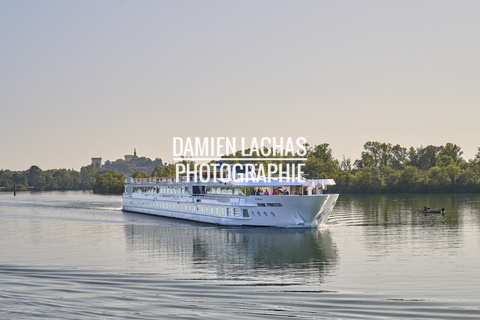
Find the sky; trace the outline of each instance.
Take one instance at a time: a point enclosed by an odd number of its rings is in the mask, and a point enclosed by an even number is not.
[[[0,0],[0,169],[25,170],[36,164],[43,170],[64,168],[77,170],[91,163],[92,156],[114,161],[136,150],[138,155],[170,162],[173,157],[173,137],[305,137],[310,145],[328,143],[335,158],[359,159],[366,141],[376,141],[400,145],[407,148],[454,143],[461,147],[466,160],[474,158],[480,146],[480,0],[322,1],[249,0],[237,1],[130,0],[78,1],[46,0]]]

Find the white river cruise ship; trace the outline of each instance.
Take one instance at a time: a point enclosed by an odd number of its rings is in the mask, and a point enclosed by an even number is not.
[[[225,180],[195,181],[188,181],[183,177],[177,181],[173,178],[127,178],[122,199],[123,210],[127,211],[196,221],[221,225],[240,226],[303,227],[316,227],[326,222],[336,202],[339,194],[327,194],[327,186],[336,184],[332,179],[313,179],[281,181],[277,179],[268,180],[253,180],[239,181],[235,179]]]

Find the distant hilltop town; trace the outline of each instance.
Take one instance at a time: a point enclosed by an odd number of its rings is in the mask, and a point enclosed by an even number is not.
[[[165,166],[160,158],[156,158],[154,161],[149,158],[143,157],[137,157],[136,147],[133,155],[124,155],[124,159],[118,159],[114,161],[107,160],[102,164],[102,157],[91,157],[92,163],[91,163],[97,170],[105,169],[109,169],[128,175],[133,171],[138,170],[144,171],[149,174],[153,173],[154,168],[158,166]]]

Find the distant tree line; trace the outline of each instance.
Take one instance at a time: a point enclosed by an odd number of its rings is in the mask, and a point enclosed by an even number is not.
[[[459,146],[451,143],[441,146],[412,147],[408,149],[397,145],[370,141],[364,144],[360,159],[353,161],[349,158],[340,160],[334,158],[328,143],[312,146],[306,144],[307,152],[304,170],[307,178],[333,178],[337,184],[330,188],[330,192],[349,193],[472,193],[480,192],[480,147],[474,159],[466,161],[462,158],[463,152]],[[115,170],[111,168],[99,170],[90,165],[81,168],[80,172],[64,169],[41,170],[37,165],[25,171],[0,170],[0,190],[9,191],[16,185],[17,190],[92,190],[97,193],[122,194],[125,176],[125,168]],[[165,165],[161,164],[154,167],[151,173],[141,170],[130,171],[129,177],[168,177],[175,176],[175,164]],[[297,163],[300,161],[287,160],[296,156],[292,154],[282,155],[285,163]],[[237,153],[223,157],[223,161],[228,162],[228,158],[237,158],[242,156],[239,150]],[[278,153],[272,152],[269,157],[280,157]],[[256,163],[265,165],[269,160]],[[183,160],[191,166],[192,162]]]
[[[359,160],[353,162],[349,159],[336,160],[332,156],[331,150],[326,143],[309,149],[309,154],[305,170],[309,177],[334,178],[337,184],[331,190],[343,193],[475,193],[480,191],[480,147],[474,159],[467,161],[462,158],[463,152],[459,146],[451,143],[442,146],[410,147],[409,149],[396,145],[371,141],[364,144],[364,149]]]
[[[28,170],[22,171],[0,170],[0,191],[11,191],[15,188],[19,191],[24,191],[28,190],[33,191],[70,190],[92,190],[99,193],[122,193],[125,176],[121,173],[108,169],[98,170],[92,165],[82,167],[80,172],[68,169],[57,169],[43,170],[34,164]]]
[[[0,170],[0,188],[3,190],[12,190],[15,184],[17,190],[33,190],[37,191],[46,190],[71,190],[82,189],[82,187],[85,183],[82,178],[82,174],[77,171],[66,169],[55,169],[43,171],[37,166],[33,165],[27,171],[20,171]]]
[[[22,171],[0,170],[0,191],[11,191],[15,188],[19,191],[24,191],[28,190],[33,191],[70,190],[92,190],[96,193],[107,194],[119,194],[123,193],[125,177],[129,176],[148,175],[139,169],[142,169],[153,172],[164,166],[161,159],[152,160],[145,157],[140,157],[129,161],[121,159],[113,161],[106,161],[102,169],[98,169],[91,165],[82,167],[80,171],[65,169],[59,169],[43,170],[35,165],[31,166],[28,170]]]
[[[28,170],[22,171],[0,170],[0,191],[13,191],[14,187],[18,191],[42,191],[65,190],[93,190],[93,192],[103,194],[121,194],[124,189],[124,183],[127,176],[136,177],[151,177],[145,171],[139,170],[132,170],[129,175],[124,174],[122,169],[120,172],[110,169],[97,169],[92,165],[82,167],[80,171],[65,169],[57,169],[43,170],[34,164]],[[164,168],[163,163],[153,168],[152,176],[172,176],[176,173],[171,171],[172,167]]]
[[[462,158],[463,152],[460,147],[452,143],[441,146],[412,147],[408,149],[399,145],[394,144],[371,141],[364,144],[360,159],[353,161],[349,158],[335,159],[332,155],[332,151],[328,143],[312,146],[305,144],[307,151],[304,172],[307,178],[333,178],[337,184],[330,188],[330,192],[349,193],[355,194],[362,193],[471,193],[480,192],[480,147],[474,159],[467,161]],[[291,154],[284,156],[278,153],[271,153],[271,157],[276,158],[280,157],[287,158],[296,156]],[[225,156],[223,160],[241,157],[241,151],[234,154]],[[264,165],[268,164],[268,160],[255,163]],[[259,153],[256,157],[263,157]],[[247,155],[251,152],[243,152]]]

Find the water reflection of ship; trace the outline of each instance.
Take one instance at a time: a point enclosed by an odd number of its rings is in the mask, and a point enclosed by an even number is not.
[[[163,270],[174,269],[184,272],[199,272],[214,273],[218,277],[233,278],[243,277],[254,278],[282,274],[298,278],[313,278],[317,282],[336,265],[337,257],[336,249],[328,229],[300,229],[296,230],[267,228],[236,228],[189,225],[135,225],[126,225],[125,230],[127,238],[127,249],[141,259],[148,259],[148,266],[157,266]]]

